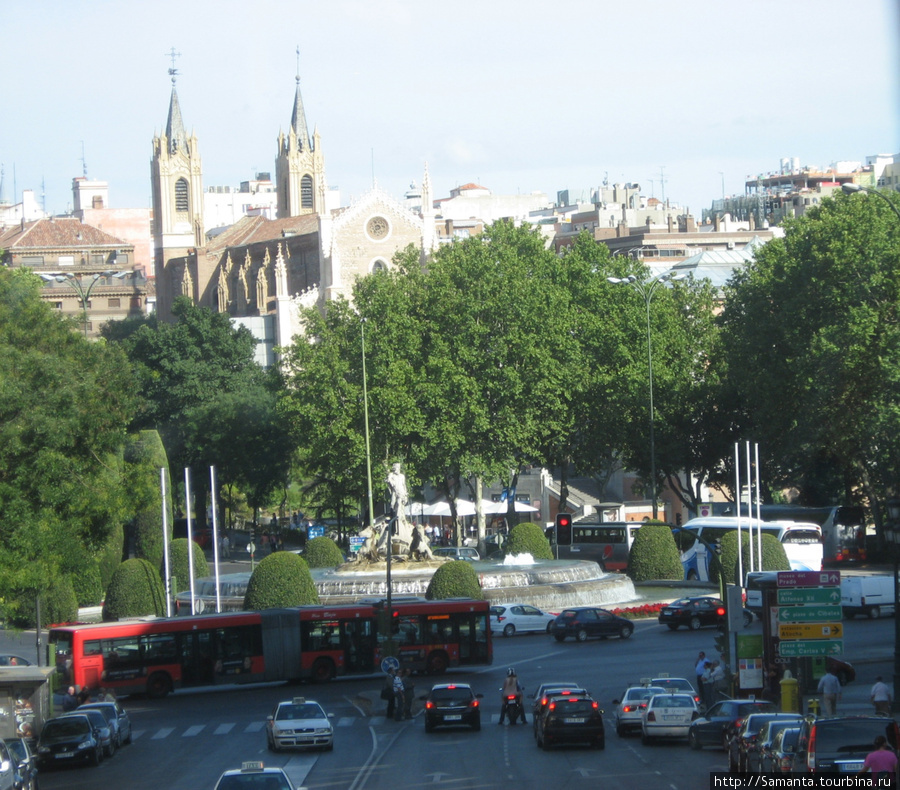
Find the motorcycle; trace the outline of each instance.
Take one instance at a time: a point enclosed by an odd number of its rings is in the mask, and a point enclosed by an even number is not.
[[[523,719],[523,723],[528,723],[524,716],[524,711],[520,695],[512,694],[508,694],[503,697],[505,705],[505,713],[508,717],[510,724],[514,725],[518,723],[519,719]]]

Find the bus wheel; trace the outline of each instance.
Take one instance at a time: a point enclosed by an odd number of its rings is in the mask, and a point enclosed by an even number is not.
[[[448,666],[448,659],[446,654],[441,651],[433,651],[428,657],[426,664],[426,672],[431,675],[443,674],[446,670]]]
[[[147,682],[147,696],[154,699],[165,697],[172,689],[172,684],[171,679],[165,672],[156,672],[150,676]]]
[[[315,682],[325,682],[330,680],[335,677],[335,668],[333,662],[325,658],[319,658],[313,663],[311,678]]]

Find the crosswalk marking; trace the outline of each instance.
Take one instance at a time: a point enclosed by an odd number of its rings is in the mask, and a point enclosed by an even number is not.
[[[218,735],[223,735],[227,734],[235,727],[235,723],[223,723],[215,729],[213,734]]]
[[[168,737],[174,730],[174,728],[169,727],[167,728],[160,728],[152,737],[152,739],[162,739]]]
[[[265,721],[257,721],[249,724],[244,730],[245,733],[252,733],[261,731],[265,725]]]
[[[205,729],[205,725],[195,725],[190,727],[184,732],[182,737],[192,737],[197,735]]]

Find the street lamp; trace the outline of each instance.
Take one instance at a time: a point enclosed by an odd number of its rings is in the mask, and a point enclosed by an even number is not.
[[[885,200],[889,205],[900,220],[900,210],[893,200],[887,196],[884,192],[876,189],[872,189],[853,183],[844,183],[841,186],[843,193],[850,195],[862,192],[868,194],[874,194]]]
[[[107,270],[103,272],[90,275],[90,282],[85,290],[84,283],[84,277],[80,278],[70,272],[66,272],[51,274],[40,274],[41,278],[48,282],[68,283],[77,293],[82,308],[83,318],[83,332],[87,338],[88,306],[90,296],[94,288],[101,280],[111,276],[121,279],[133,273],[128,271],[119,271]]]
[[[885,524],[885,535],[888,541],[894,544],[892,553],[893,563],[894,620],[895,631],[894,654],[894,688],[892,709],[895,713],[900,711],[900,706],[897,699],[897,694],[900,689],[900,582],[898,582],[898,572],[900,572],[900,498],[892,497],[886,501],[887,517]]]
[[[630,274],[627,278],[606,277],[609,283],[627,285],[633,287],[645,301],[646,313],[648,364],[649,394],[650,463],[650,479],[653,519],[657,520],[658,510],[656,483],[655,432],[655,425],[653,391],[653,381],[651,327],[651,301],[654,293],[662,283],[685,279],[688,274],[669,271],[656,275],[646,282],[639,281],[636,276]]]

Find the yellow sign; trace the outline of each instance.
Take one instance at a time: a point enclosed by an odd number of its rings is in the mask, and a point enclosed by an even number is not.
[[[789,639],[824,639],[843,638],[843,628],[841,623],[779,623],[779,636],[782,640]]]

